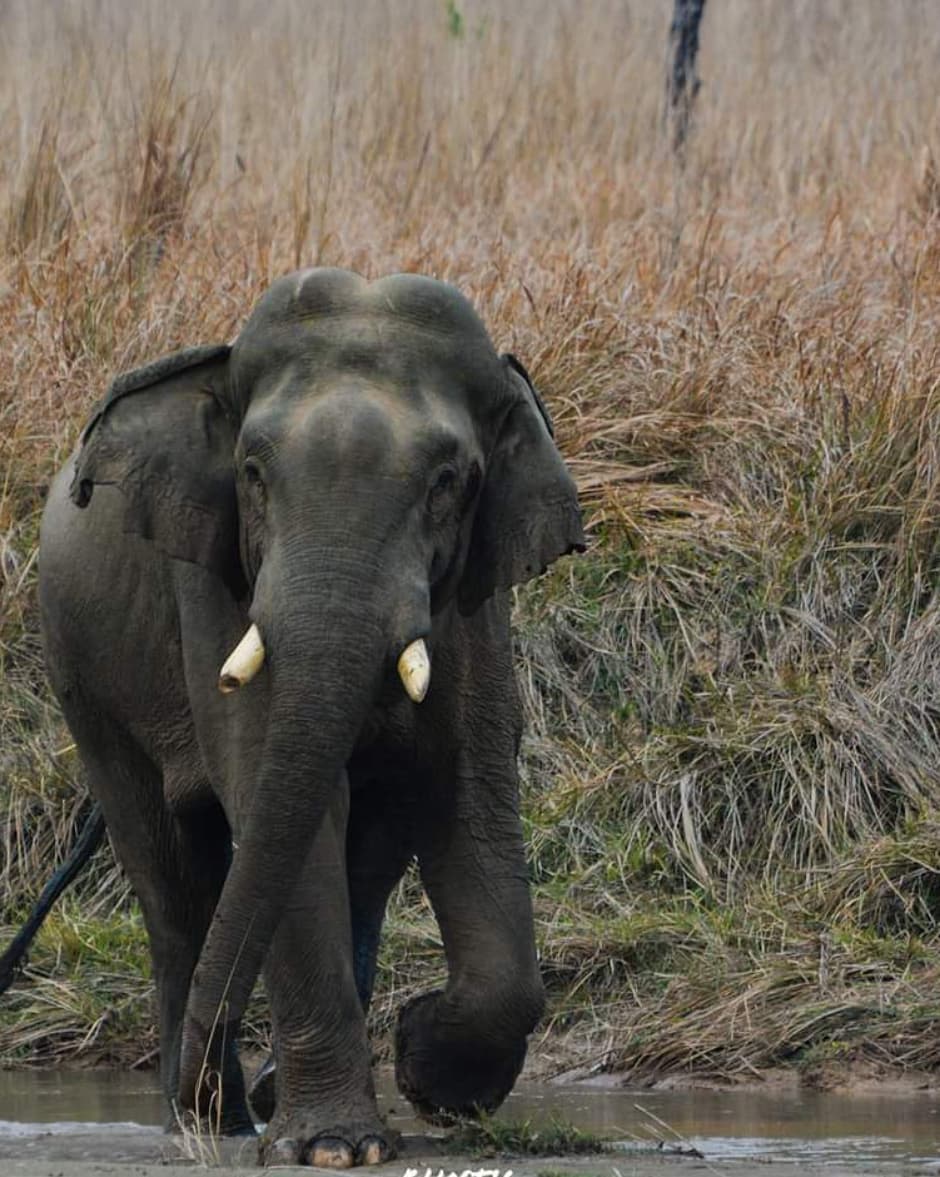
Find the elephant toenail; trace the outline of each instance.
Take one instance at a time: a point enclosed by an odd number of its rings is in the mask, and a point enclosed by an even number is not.
[[[357,1163],[361,1165],[373,1165],[380,1164],[389,1159],[390,1151],[382,1139],[374,1137],[367,1137],[359,1143],[357,1151]]]
[[[308,1154],[308,1164],[316,1167],[340,1169],[352,1167],[354,1161],[353,1150],[347,1142],[337,1138],[324,1137],[317,1140],[311,1145]]]
[[[300,1157],[300,1148],[297,1140],[287,1137],[280,1137],[267,1148],[267,1160],[272,1161],[278,1164],[295,1165],[299,1163]]]

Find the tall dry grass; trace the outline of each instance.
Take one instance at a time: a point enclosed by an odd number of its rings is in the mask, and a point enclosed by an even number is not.
[[[475,301],[500,345],[519,352],[546,393],[588,512],[593,550],[518,596],[520,674],[529,720],[523,766],[544,966],[553,994],[551,1050],[595,1065],[737,1074],[795,1059],[818,1077],[833,1057],[933,1066],[939,863],[936,820],[940,630],[936,585],[940,459],[940,196],[936,82],[940,60],[940,19],[929,0],[710,0],[703,28],[700,95],[683,167],[672,156],[663,117],[668,0],[437,4],[436,0],[134,2],[11,2],[0,10],[0,766],[3,910],[13,924],[60,852],[82,800],[73,753],[42,682],[34,602],[37,518],[46,484],[112,374],[177,346],[230,338],[271,278],[300,264],[343,264],[369,275],[415,269],[455,282]],[[138,1058],[148,1014],[142,988],[86,980],[126,976],[141,963],[140,930],[105,859],[37,949],[31,984],[0,1009],[0,1055],[25,1060],[65,1056]],[[392,911],[377,1024],[440,967],[436,933],[410,879]]]

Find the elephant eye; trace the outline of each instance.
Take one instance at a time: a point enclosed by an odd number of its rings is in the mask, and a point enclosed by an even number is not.
[[[443,514],[449,506],[453,498],[457,485],[458,479],[456,470],[448,466],[439,471],[430,490],[428,500],[428,507],[432,514],[437,515]]]
[[[249,459],[245,462],[244,469],[245,480],[251,496],[258,505],[263,507],[266,491],[260,470],[255,460]]]
[[[451,467],[447,467],[439,472],[432,489],[432,493],[440,493],[451,488],[456,480],[456,473]]]

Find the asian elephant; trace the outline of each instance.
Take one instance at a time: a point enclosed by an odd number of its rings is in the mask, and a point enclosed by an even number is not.
[[[260,1149],[264,1160],[345,1166],[384,1160],[396,1145],[376,1108],[365,1022],[387,896],[415,856],[442,934],[448,967],[447,988],[421,995],[402,1009],[396,1039],[398,1084],[419,1110],[431,1115],[494,1108],[512,1087],[543,1004],[518,807],[516,761],[520,729],[506,592],[585,544],[574,485],[553,442],[548,414],[519,362],[496,352],[469,301],[447,284],[410,274],[367,281],[350,272],[317,268],[282,277],[264,294],[234,343],[179,352],[115,379],[50,493],[41,531],[40,612],[50,677],[146,921],[159,1006],[161,1082],[174,1114],[217,1115],[228,1132],[253,1131],[235,1045],[240,1018],[260,972],[271,1002],[276,1056],[276,1106]]]

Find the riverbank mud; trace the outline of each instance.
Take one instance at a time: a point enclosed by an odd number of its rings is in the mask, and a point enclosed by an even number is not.
[[[254,1141],[190,1141],[167,1137],[158,1130],[122,1125],[74,1126],[75,1131],[52,1131],[0,1137],[0,1171],[6,1177],[189,1177],[199,1168],[209,1168],[214,1177],[259,1177],[272,1171],[257,1167]],[[700,1174],[720,1174],[724,1177],[791,1177],[796,1170],[793,1160],[774,1161],[762,1156],[718,1159],[670,1154],[647,1147],[626,1148],[589,1157],[477,1158],[448,1154],[440,1141],[425,1136],[406,1137],[401,1155],[394,1162],[368,1169],[369,1177],[533,1177],[696,1177]],[[937,1163],[925,1158],[919,1162],[813,1161],[807,1158],[799,1164],[800,1177],[869,1177],[919,1177],[938,1173]]]

